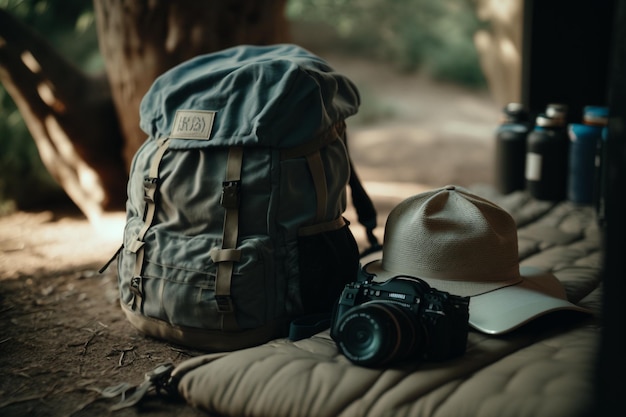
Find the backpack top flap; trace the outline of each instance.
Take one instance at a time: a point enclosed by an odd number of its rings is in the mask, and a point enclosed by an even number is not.
[[[157,78],[142,100],[140,108],[141,128],[152,138],[167,136],[172,138],[170,148],[181,149],[241,145],[251,146],[260,145],[284,149],[294,147],[311,140],[315,134],[323,131],[357,112],[360,100],[356,86],[347,78],[337,73],[322,59],[295,45],[284,44],[268,46],[239,46],[193,58],[169,70]]]

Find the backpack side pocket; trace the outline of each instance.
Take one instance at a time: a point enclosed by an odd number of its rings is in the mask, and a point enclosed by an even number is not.
[[[359,253],[357,244],[347,222],[341,228],[310,235],[302,235],[298,237],[300,288],[300,293],[305,314],[330,313],[346,284],[356,280],[359,264]]]

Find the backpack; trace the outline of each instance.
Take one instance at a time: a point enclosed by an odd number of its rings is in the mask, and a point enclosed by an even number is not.
[[[347,149],[345,119],[357,112],[360,98],[352,81],[332,70],[325,61],[296,45],[239,46],[189,59],[158,77],[140,103],[141,128],[149,136],[134,156],[130,169],[123,244],[118,256],[118,279],[121,307],[131,324],[147,335],[202,350],[227,351],[256,345],[287,334],[289,323],[298,317],[329,313],[345,285],[355,279],[359,268],[358,246],[343,215],[347,204],[346,185],[350,182],[360,221],[366,226],[371,245],[378,245],[372,232],[376,224],[376,213],[353,170]]]

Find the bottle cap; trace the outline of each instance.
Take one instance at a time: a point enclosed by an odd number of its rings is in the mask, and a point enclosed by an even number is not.
[[[585,106],[583,112],[583,122],[589,125],[604,126],[608,124],[608,116],[609,114],[608,107],[598,106]]]
[[[503,109],[503,122],[509,122],[507,123],[518,122],[524,122],[528,120],[528,115],[522,103],[512,102],[506,105]]]
[[[565,125],[565,119],[557,117],[558,118],[550,117],[544,113],[537,115],[536,122],[536,126],[541,127],[561,127]]]
[[[555,115],[561,115],[561,113],[564,117],[567,113],[569,109],[567,104],[559,103],[551,103],[547,105],[546,110],[546,114],[550,117],[555,117]]]
[[[516,102],[511,102],[506,105],[504,111],[507,113],[512,114],[519,113],[524,111],[524,107],[523,104]]]

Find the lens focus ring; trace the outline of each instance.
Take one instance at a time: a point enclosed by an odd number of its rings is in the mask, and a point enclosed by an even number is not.
[[[400,360],[419,351],[423,342],[423,331],[420,325],[411,317],[411,313],[405,308],[393,303],[377,301],[371,301],[351,309],[339,322],[337,344],[342,353],[354,363],[364,366],[379,366],[394,361]]]

